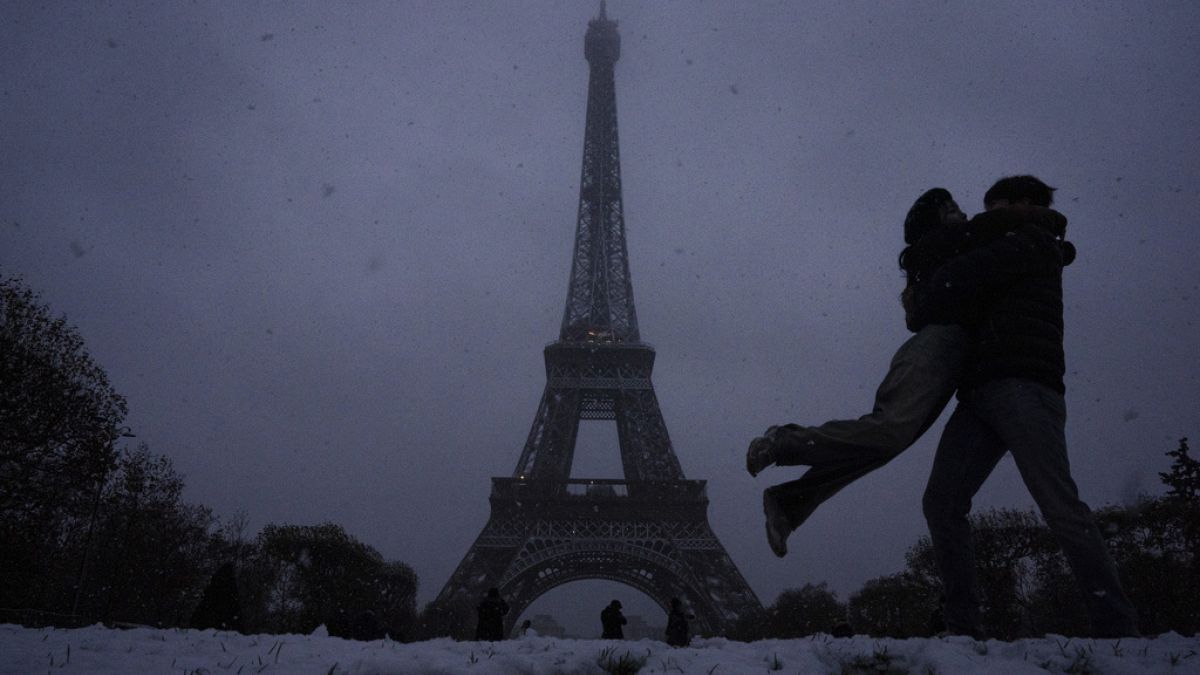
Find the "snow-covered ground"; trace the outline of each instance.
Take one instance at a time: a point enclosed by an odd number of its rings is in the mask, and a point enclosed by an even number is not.
[[[215,631],[87,628],[71,630],[26,628],[0,624],[0,673],[125,675],[139,673],[173,673],[199,675],[275,673],[329,675],[335,673],[370,675],[399,674],[539,674],[604,673],[603,657],[645,660],[640,673],[730,674],[734,673],[933,674],[1093,673],[1097,674],[1200,673],[1200,638],[1169,634],[1155,638],[1119,641],[1055,638],[1006,642],[979,642],[966,638],[893,640],[862,637],[838,639],[818,635],[812,638],[741,643],[718,639],[696,640],[688,648],[672,648],[658,641],[604,641],[535,637],[497,643],[457,642],[445,639],[409,644],[390,641],[358,642],[329,637],[320,630],[314,635],[244,635]]]

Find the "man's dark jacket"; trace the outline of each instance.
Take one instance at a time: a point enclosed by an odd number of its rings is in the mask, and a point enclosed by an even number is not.
[[[967,390],[994,379],[1021,378],[1036,381],[1064,394],[1062,267],[1074,260],[1074,247],[1064,240],[1067,219],[1052,209],[1020,205],[979,214],[967,227],[981,235],[982,243],[950,259],[915,288],[916,327],[931,323],[959,323],[970,329],[975,344],[959,389]],[[1003,229],[1003,219],[1017,214],[1024,223],[1011,231]],[[982,228],[998,228],[998,236]]]

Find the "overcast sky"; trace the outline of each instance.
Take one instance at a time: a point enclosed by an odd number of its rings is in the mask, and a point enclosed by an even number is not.
[[[421,604],[435,596],[488,519],[489,478],[513,472],[545,383],[542,347],[559,335],[574,233],[588,74],[582,35],[599,2],[9,2],[0,5],[0,273],[20,276],[75,325],[128,403],[133,432],[186,476],[187,496],[225,516],[245,510],[255,531],[264,524],[337,522],[363,541],[417,569]],[[642,337],[658,349],[653,382],[685,475],[709,481],[711,525],[764,604],[788,587],[827,580],[843,599],[870,578],[901,570],[905,549],[926,531],[919,504],[941,423],[906,454],[828,502],[791,540],[787,559],[774,559],[762,533],[760,492],[798,472],[772,468],[753,480],[743,469],[746,443],[769,424],[863,415],[893,351],[907,337],[898,303],[902,217],[917,194],[944,185],[974,214],[988,185],[1003,174],[1034,173],[1054,186],[1080,256],[1065,272],[1068,436],[1075,480],[1093,508],[1161,491],[1157,476],[1181,436],[1200,436],[1200,364],[1197,359],[1200,162],[1200,5],[1193,2],[1096,3],[816,2],[613,2],[607,7],[624,39],[616,78],[628,247]],[[590,422],[582,427],[574,475],[615,478],[619,470],[613,422]],[[975,501],[979,507],[1033,505],[1008,458]],[[570,594],[618,592],[586,581],[530,608],[542,612]]]

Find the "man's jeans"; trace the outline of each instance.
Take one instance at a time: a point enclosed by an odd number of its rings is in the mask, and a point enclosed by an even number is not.
[[[885,464],[916,441],[939,416],[956,389],[969,345],[968,333],[958,325],[929,325],[907,340],[894,355],[887,374],[877,390],[872,412],[855,420],[836,420],[814,427],[787,425],[779,430],[774,448],[776,465],[809,465],[813,467],[800,478],[768,489],[786,515],[793,530],[800,526],[820,504],[847,485]]]
[[[959,394],[961,401],[947,424],[938,447],[923,504],[946,597],[944,612],[947,628],[954,633],[976,635],[980,633],[979,598],[968,516],[974,496],[1006,451],[1011,452],[1021,476],[1064,553],[1086,600],[1096,636],[1127,636],[1136,634],[1136,613],[1121,587],[1115,566],[1087,505],[1080,500],[1070,473],[1065,437],[1066,408],[1063,396],[1047,386],[1025,379],[1000,379]]]

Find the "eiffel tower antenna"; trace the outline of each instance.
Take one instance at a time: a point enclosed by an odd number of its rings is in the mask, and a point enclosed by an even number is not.
[[[605,1],[601,1],[599,17],[590,21],[585,38],[585,55],[590,67],[587,114],[580,185],[578,217],[570,280],[560,339],[569,341],[600,337],[606,341],[639,342],[639,335],[626,249],[621,184],[614,69],[620,54],[620,39],[616,23],[607,19]]]
[[[640,340],[630,276],[622,203],[614,67],[620,55],[620,37],[601,0],[599,16],[588,23],[583,51],[590,68],[578,214],[566,303],[559,339],[544,348],[547,382],[527,440],[511,478],[492,478],[490,519],[426,614],[444,623],[424,627],[428,633],[468,637],[475,623],[474,608],[487,589],[495,586],[510,603],[506,631],[535,599],[559,585],[585,579],[604,579],[628,585],[645,593],[667,612],[672,598],[679,598],[694,615],[697,634],[722,634],[735,619],[762,606],[709,526],[705,480],[686,480],[669,438],[651,379],[655,350]],[[580,420],[615,420],[624,479],[570,479]]]

